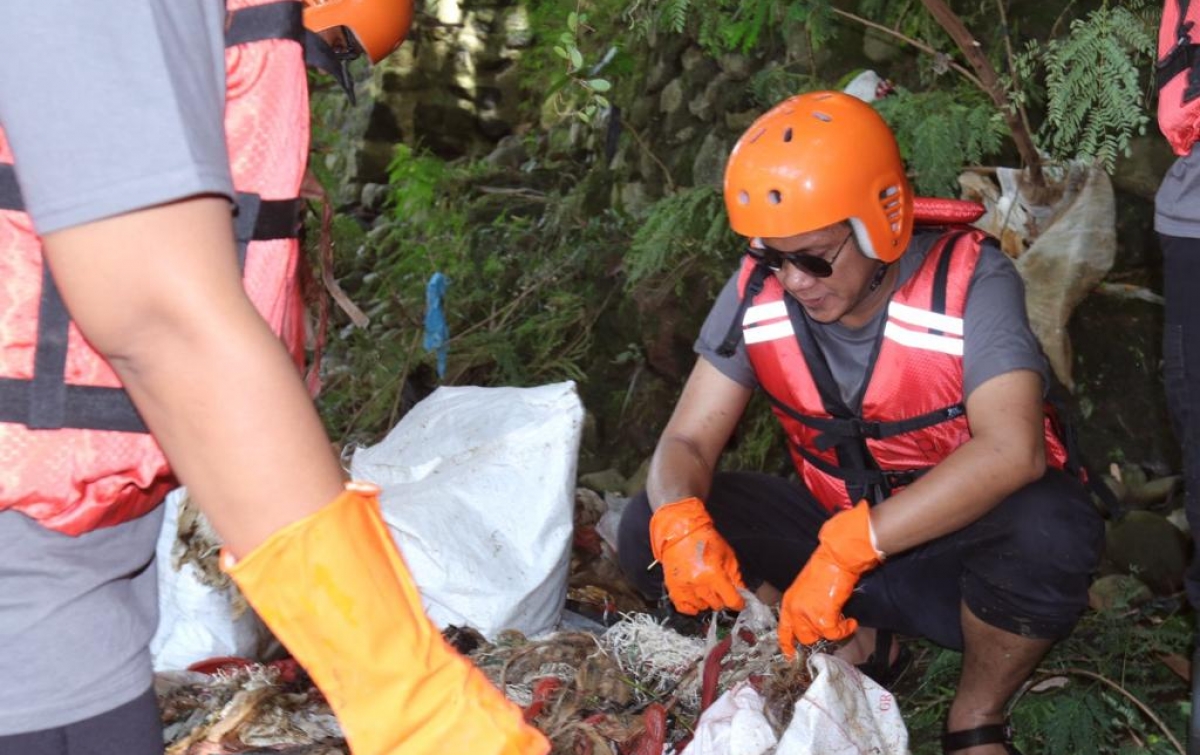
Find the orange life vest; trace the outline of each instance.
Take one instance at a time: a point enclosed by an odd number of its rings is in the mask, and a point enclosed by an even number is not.
[[[42,256],[40,242],[22,205],[12,169],[12,153],[0,132],[0,509],[17,509],[54,530],[73,536],[133,519],[155,507],[176,483],[160,448],[148,432],[109,365],[89,345],[67,315]],[[305,334],[302,299],[298,284],[300,187],[307,164],[309,116],[301,3],[290,0],[228,0],[226,64],[227,88],[225,124],[233,181],[238,198],[235,222],[246,290],[256,307],[288,347],[299,368],[303,366]]]
[[[1157,121],[1160,129],[1177,155],[1186,155],[1200,136],[1200,57],[1197,53],[1200,31],[1196,24],[1200,21],[1200,7],[1185,0],[1166,0],[1160,24],[1156,68],[1156,84],[1158,91]]]
[[[767,270],[747,257],[739,274],[742,337],[756,375],[786,433],[793,461],[804,482],[824,507],[832,511],[849,507],[864,497],[874,500],[894,493],[942,460],[971,437],[963,399],[963,319],[971,277],[979,258],[983,232],[962,230],[945,234],[932,247],[918,271],[893,293],[888,305],[887,320],[877,340],[858,407],[847,406],[799,305]],[[1044,424],[1048,463],[1061,469],[1066,461],[1066,452],[1049,413]]]

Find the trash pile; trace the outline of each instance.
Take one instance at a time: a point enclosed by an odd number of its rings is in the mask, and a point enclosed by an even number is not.
[[[786,729],[795,703],[812,681],[803,661],[786,662],[778,652],[768,608],[744,611],[729,627],[713,621],[707,637],[684,636],[648,614],[627,614],[600,634],[569,630],[530,640],[518,631],[502,632],[492,643],[470,628],[448,627],[443,635],[523,709],[526,720],[546,734],[556,752],[592,755],[647,755],[681,751],[693,737],[701,712],[738,682],[749,682],[763,698],[766,718],[780,732]],[[266,664],[216,660],[203,671],[160,672],[156,685],[163,716],[168,755],[221,755],[225,753],[327,754],[348,752],[330,708],[300,667],[289,661]]]
[[[688,626],[651,605],[623,578],[613,545],[625,499],[575,487],[575,462],[583,413],[572,383],[527,389],[442,388],[411,411],[381,444],[354,452],[351,475],[382,485],[381,512],[421,591],[424,606],[449,643],[478,667],[553,744],[553,753],[582,755],[765,755],[833,752],[847,745],[883,755],[906,753],[907,736],[891,696],[848,664],[819,651],[788,662],[779,651],[774,612],[745,591],[747,609]],[[167,524],[159,542],[160,571],[160,631],[151,644],[168,755],[221,755],[233,753],[332,755],[348,748],[327,702],[294,660],[272,660],[284,652],[215,565],[221,543],[179,490],[168,501]],[[478,421],[468,433],[463,417]],[[513,470],[527,470],[530,477],[518,479]],[[510,510],[495,501],[517,501]]]

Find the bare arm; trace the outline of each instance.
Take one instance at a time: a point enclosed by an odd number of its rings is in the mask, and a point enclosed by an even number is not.
[[[660,437],[651,464],[647,485],[650,505],[653,511],[665,504],[692,496],[703,499],[707,496],[718,459],[752,396],[752,391],[727,377],[701,357],[697,362],[687,381],[672,416]]]
[[[1042,380],[1036,372],[1020,370],[998,375],[979,386],[969,397],[966,404],[972,437],[935,467],[904,490],[873,508],[871,519],[878,549],[887,554],[895,554],[956,530],[980,518],[1011,493],[1042,476],[1045,469],[1042,399]]]
[[[50,233],[44,239],[45,252],[67,306],[83,333],[113,367],[179,476],[237,558],[246,554],[276,530],[321,508],[341,492],[341,472],[313,405],[284,347],[258,314],[244,292],[238,272],[228,200],[215,197],[197,197]]]

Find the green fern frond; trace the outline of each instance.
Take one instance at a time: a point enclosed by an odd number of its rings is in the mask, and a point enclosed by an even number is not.
[[[913,183],[919,193],[937,196],[957,196],[957,177],[966,166],[982,162],[999,151],[1008,132],[1005,123],[991,103],[974,90],[934,91],[916,93],[902,90],[877,102],[876,106],[895,132],[902,154],[913,176]]]
[[[628,286],[633,287],[647,278],[680,266],[681,260],[701,256],[717,262],[725,262],[725,270],[731,270],[737,256],[737,238],[729,229],[723,198],[719,190],[710,186],[701,186],[687,189],[657,202],[633,237],[625,262]]]
[[[1134,2],[1121,6],[1103,6],[1072,22],[1069,35],[1049,42],[1033,52],[1045,71],[1047,103],[1046,120],[1038,134],[1045,150],[1057,159],[1098,161],[1109,173],[1113,170],[1117,156],[1125,151],[1133,135],[1142,131],[1150,119],[1143,100],[1142,72],[1148,70],[1155,48],[1153,21],[1140,11],[1142,3]]]

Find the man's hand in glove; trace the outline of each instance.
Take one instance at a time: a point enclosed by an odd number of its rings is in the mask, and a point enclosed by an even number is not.
[[[779,640],[783,654],[790,659],[795,655],[795,644],[812,645],[820,639],[839,640],[849,636],[857,629],[857,621],[842,616],[842,609],[862,574],[882,563],[882,556],[872,544],[869,504],[863,501],[852,509],[838,513],[823,525],[819,534],[819,545],[783,597],[780,608]]]
[[[661,506],[653,515],[650,522],[651,547],[656,560],[662,564],[667,591],[677,610],[685,614],[694,615],[705,609],[719,610],[726,608],[741,610],[745,604],[737,589],[744,587],[735,555],[729,544],[717,531],[702,502],[698,498],[692,497]]]

